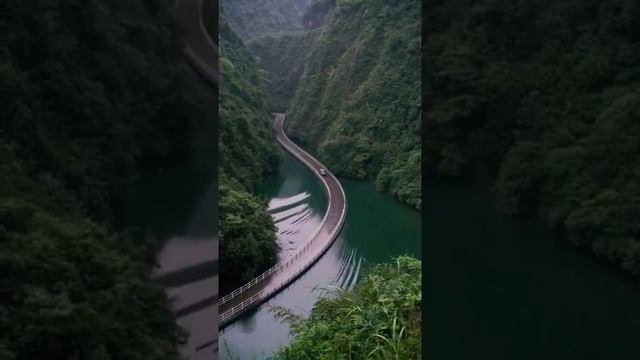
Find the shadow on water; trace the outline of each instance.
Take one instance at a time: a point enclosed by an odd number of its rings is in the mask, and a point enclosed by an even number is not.
[[[178,325],[185,330],[180,333],[188,336],[186,344],[181,348],[181,354],[190,359],[212,359],[211,352],[217,345],[218,255],[217,232],[217,171],[216,167],[217,135],[213,121],[200,129],[195,129],[190,140],[191,157],[182,163],[167,163],[162,167],[154,165],[154,170],[144,170],[135,185],[134,190],[127,198],[121,199],[116,223],[117,227],[135,226],[151,229],[162,246],[157,255],[157,265],[152,276],[158,283],[163,285],[172,302]]]
[[[342,232],[324,256],[297,280],[265,304],[254,310],[226,328],[220,335],[221,348],[220,353],[222,359],[263,359],[268,357],[281,346],[290,342],[289,326],[276,320],[270,308],[274,306],[285,307],[300,315],[307,316],[320,295],[334,287],[352,289],[360,278],[362,271],[373,264],[390,260],[393,255],[409,254],[420,257],[421,253],[420,235],[421,223],[419,214],[394,200],[391,196],[377,192],[372,184],[341,179],[348,202],[348,215]],[[284,155],[278,173],[265,179],[259,191],[269,199],[269,210],[276,221],[281,257],[293,255],[299,246],[303,246],[320,222],[326,210],[327,202],[324,192],[314,175],[288,155]]]

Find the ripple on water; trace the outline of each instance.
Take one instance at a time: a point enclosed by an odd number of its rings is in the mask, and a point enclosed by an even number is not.
[[[317,299],[328,289],[337,288],[352,290],[368,266],[390,260],[391,256],[405,254],[420,256],[421,243],[420,239],[421,223],[419,214],[394,200],[391,196],[377,192],[372,184],[341,179],[349,204],[349,213],[342,232],[324,256],[298,279],[267,302],[224,329],[220,336],[221,341],[220,354],[222,359],[266,359],[281,346],[291,341],[288,325],[277,320],[269,309],[273,306],[284,307],[307,317]],[[314,175],[287,155],[281,161],[279,173],[266,178],[260,192],[270,200],[268,209],[271,215],[283,220],[276,223],[278,243],[282,249],[280,253],[281,258],[294,255],[320,224],[327,204],[324,192]],[[306,210],[284,219],[282,213],[298,206],[306,206]]]
[[[320,224],[322,215],[317,213],[310,205],[309,201],[310,195],[308,192],[302,192],[294,195],[280,198],[274,198],[270,200],[268,209],[276,227],[277,241],[280,249],[279,256],[281,260],[295,255],[299,249],[305,245],[308,240],[308,235]]]

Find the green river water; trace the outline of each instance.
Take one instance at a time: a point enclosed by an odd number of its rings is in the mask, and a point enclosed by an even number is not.
[[[268,307],[277,305],[290,308],[300,314],[307,314],[320,293],[316,288],[335,286],[350,289],[368,264],[386,261],[393,255],[410,254],[421,257],[421,231],[424,226],[424,334],[423,353],[425,358],[441,360],[454,359],[577,359],[586,360],[609,359],[640,359],[640,286],[619,271],[566,243],[554,241],[540,222],[532,220],[520,221],[506,218],[497,212],[491,194],[480,186],[457,182],[428,181],[424,187],[424,208],[421,215],[376,190],[369,184],[341,179],[347,196],[349,212],[345,229],[327,254],[302,277],[267,303],[224,330],[220,335],[221,359],[265,359],[280,346],[290,341],[287,325],[277,322]],[[308,171],[287,156],[282,163],[279,173],[265,180],[261,193],[274,202],[300,193],[309,192],[308,205],[314,211],[307,228],[278,223],[279,232],[294,231],[293,235],[283,241],[284,251],[295,251],[297,242],[305,238],[319,221],[324,210],[324,197],[317,182]]]
[[[391,196],[377,192],[371,183],[350,181],[340,178],[348,201],[348,216],[342,232],[328,251],[312,268],[292,284],[270,300],[220,332],[220,359],[265,359],[282,345],[290,341],[289,326],[276,320],[270,308],[275,305],[288,308],[299,314],[308,314],[323,289],[336,286],[348,289],[353,287],[364,269],[373,264],[391,260],[392,256],[406,254],[421,257],[421,221],[419,213],[394,200]],[[283,254],[295,251],[299,244],[303,244],[320,222],[326,208],[326,199],[318,180],[305,168],[288,155],[283,156],[278,174],[266,178],[259,192],[271,200],[272,207],[288,203],[288,199],[309,197],[293,205],[285,206],[286,210],[273,210],[276,221]],[[299,213],[279,222],[280,214],[288,215],[289,209],[297,209],[291,213]]]
[[[427,181],[424,190],[423,224],[425,231],[425,247],[423,301],[424,337],[423,352],[428,359],[511,359],[613,360],[640,359],[640,287],[618,271],[566,243],[554,241],[538,221],[513,221],[497,213],[490,193],[478,186],[461,183]]]
[[[287,307],[300,314],[308,314],[323,288],[334,286],[351,289],[369,264],[390,260],[393,255],[408,254],[422,257],[421,231],[424,226],[424,357],[430,359],[550,359],[613,360],[640,359],[640,286],[620,272],[565,243],[553,241],[540,222],[507,219],[496,212],[491,194],[481,187],[464,183],[427,181],[424,190],[423,213],[416,212],[374,189],[372,184],[341,179],[348,201],[348,218],[342,233],[326,254],[307,272],[282,292],[220,333],[220,359],[264,359],[291,340],[288,326],[277,321],[269,310],[272,305]],[[215,237],[215,187],[209,178],[208,156],[191,164],[146,176],[140,182],[135,201],[129,201],[123,216],[139,224],[151,224],[166,245],[159,255],[160,271],[176,269],[217,258],[216,244],[210,240]],[[278,173],[265,179],[259,192],[269,199],[278,229],[282,256],[293,253],[317,227],[326,207],[325,195],[313,175],[289,156],[284,155]],[[191,358],[210,358],[210,346],[194,352],[214,339],[217,313],[213,304],[177,319],[179,323],[192,333],[183,353]],[[187,305],[217,293],[215,277],[167,289],[180,305]]]

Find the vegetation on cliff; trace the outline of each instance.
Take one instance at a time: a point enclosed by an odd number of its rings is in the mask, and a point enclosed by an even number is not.
[[[226,294],[275,264],[277,260],[277,246],[273,223],[266,209],[266,202],[252,194],[264,174],[274,171],[278,161],[275,142],[275,136],[271,125],[272,117],[269,113],[266,96],[261,88],[262,79],[256,61],[245,48],[242,41],[231,28],[222,14],[219,22],[220,74],[219,139],[220,183],[219,191],[220,259],[220,287],[222,295]]]
[[[0,204],[0,237],[3,246],[0,260],[3,276],[1,284],[3,296],[0,309],[0,327],[2,334],[0,341],[0,357],[4,359],[65,359],[69,358],[90,359],[177,359],[175,321],[164,291],[149,280],[149,271],[154,263],[154,241],[143,232],[131,230],[121,233],[113,233],[97,223],[85,218],[55,214],[23,200],[4,198]]]
[[[327,1],[289,0],[274,0],[264,1],[247,0],[243,1],[223,1],[226,17],[230,25],[244,41],[247,48],[258,60],[263,76],[262,86],[265,91],[269,104],[270,109],[275,112],[285,112],[288,108],[303,73],[306,59],[315,39],[315,33],[306,30],[317,26],[323,19],[321,14],[310,9],[323,8],[320,4]]]
[[[271,33],[255,39],[247,43],[247,47],[259,60],[259,66],[265,71],[264,88],[268,97],[271,109],[276,112],[287,112],[300,80],[304,73],[307,57],[314,45],[317,32],[311,31],[297,31],[299,32]]]
[[[308,3],[299,20],[305,31],[293,31],[286,27],[265,28],[262,36],[253,36],[246,46],[257,58],[264,72],[264,86],[273,111],[288,111],[287,129],[297,141],[309,148],[338,175],[375,181],[378,190],[389,192],[402,201],[416,208],[421,209],[421,153],[420,6],[418,1],[405,2],[315,0]],[[242,13],[246,22],[249,18],[247,13]]]
[[[525,0],[521,1],[482,0],[469,7],[465,1],[433,1],[424,19],[426,72],[425,153],[424,166],[433,174],[452,176],[475,176],[494,184],[499,209],[508,215],[538,213],[559,236],[614,262],[633,275],[640,275],[640,227],[637,220],[640,212],[640,66],[637,61],[640,57],[640,5],[635,1],[620,0],[552,1]]]
[[[391,263],[378,265],[367,272],[352,292],[341,291],[333,296],[321,298],[315,305],[308,320],[289,315],[295,337],[292,343],[282,349],[275,355],[276,359],[422,359],[421,335],[422,315],[421,309],[422,299],[421,287],[422,283],[422,268],[421,261],[410,257],[398,257]]]
[[[268,33],[283,31],[293,31],[302,29],[302,18],[303,12],[309,0],[220,0],[220,6],[226,17],[226,20],[242,39],[247,41]]]
[[[360,179],[374,180],[378,189],[389,192],[405,203],[421,209],[421,74],[420,1],[336,1],[336,7],[329,15],[308,58],[304,73],[288,113],[287,130],[295,139],[311,150],[333,171],[339,175]]]
[[[0,357],[4,359],[170,359],[176,356],[175,323],[163,291],[151,283],[149,275],[157,245],[146,233],[131,229],[116,232],[112,225],[115,199],[129,190],[141,166],[183,160],[189,151],[191,134],[211,120],[210,97],[202,84],[181,59],[172,1],[73,1],[35,0],[3,4],[0,80],[0,106],[4,111],[0,127],[0,291]]]
[[[244,284],[277,262],[277,246],[275,240],[275,227],[270,216],[265,211],[265,202],[247,192],[240,190],[224,181],[219,185],[220,247],[220,284],[224,294]]]

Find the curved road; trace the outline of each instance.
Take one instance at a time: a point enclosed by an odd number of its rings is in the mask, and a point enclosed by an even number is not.
[[[218,327],[221,328],[238,318],[241,314],[265,301],[287,286],[314,264],[328,249],[338,235],[345,221],[346,215],[346,199],[344,191],[336,177],[329,172],[324,176],[319,175],[319,170],[325,166],[291,141],[286,135],[283,128],[285,114],[275,114],[274,126],[276,131],[276,139],[280,146],[313,172],[321,182],[329,200],[327,210],[319,227],[310,237],[306,245],[295,255],[282,261],[240,288],[218,301]],[[219,80],[218,68],[218,47],[209,35],[203,22],[203,0],[176,0],[176,12],[186,31],[184,54],[191,65],[217,92]],[[210,303],[211,299],[204,299],[202,304],[198,303],[187,306],[183,311],[192,311]],[[217,349],[217,335],[211,343],[199,346],[196,351],[213,345],[215,354]]]
[[[320,226],[310,237],[305,246],[294,256],[284,259],[276,265],[237,290],[219,300],[219,327],[222,328],[232,322],[245,312],[265,301],[283,289],[313,265],[326,251],[337,237],[344,223],[346,216],[346,198],[341,185],[336,177],[328,171],[325,176],[320,175],[320,169],[325,168],[321,163],[290,140],[286,135],[283,128],[285,114],[275,114],[274,126],[276,131],[276,139],[281,147],[313,172],[322,184],[328,198],[328,207]]]
[[[175,4],[177,15],[186,32],[185,37],[186,42],[184,50],[184,54],[189,62],[200,75],[216,89],[218,89],[219,78],[218,69],[218,48],[216,44],[209,35],[203,22],[203,12],[204,0],[177,0]],[[217,16],[212,16],[213,19],[217,19]],[[205,0],[208,1],[218,1],[216,0]]]

